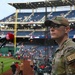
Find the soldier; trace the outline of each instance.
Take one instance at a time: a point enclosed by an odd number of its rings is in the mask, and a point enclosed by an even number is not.
[[[45,21],[45,26],[47,26],[50,30],[50,34],[51,38],[55,40],[57,42],[58,46],[59,46],[54,55],[54,57],[52,61],[52,68],[51,75],[75,75],[75,42],[74,42],[69,38],[68,34],[70,30],[70,28],[69,23],[67,19],[61,16],[56,16],[56,17],[50,20]]]

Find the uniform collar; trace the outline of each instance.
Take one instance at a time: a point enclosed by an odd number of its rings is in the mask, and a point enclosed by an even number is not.
[[[61,46],[56,49],[56,53],[57,52],[60,50],[61,50],[66,47],[68,43],[71,39],[68,38],[68,39],[63,42]]]

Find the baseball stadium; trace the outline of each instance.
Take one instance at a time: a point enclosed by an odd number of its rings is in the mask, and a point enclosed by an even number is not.
[[[4,63],[2,68],[2,66],[0,62],[0,66],[0,75],[21,75],[19,74],[12,74],[12,70],[11,68],[12,62],[18,62],[20,64],[22,61],[24,65],[23,71],[23,75],[50,75],[52,63],[52,59],[55,51],[58,46],[56,42],[52,39],[51,38],[49,28],[45,26],[44,22],[47,20],[52,19],[54,17],[58,16],[62,16],[68,19],[70,27],[69,38],[73,40],[75,43],[75,2],[74,2],[75,0],[54,0],[36,1],[36,0],[33,2],[26,2],[20,3],[22,2],[16,3],[8,3],[8,4],[16,9],[15,13],[8,15],[10,16],[4,17],[4,18],[0,20],[0,61]],[[65,9],[68,5],[69,9],[70,10],[62,10],[63,6]],[[26,11],[21,11],[24,10],[31,10],[30,12]],[[37,72],[36,69],[36,65],[41,67],[37,67]],[[61,8],[58,12],[59,6]],[[40,8],[43,11],[39,11]],[[47,68],[45,67],[46,65],[48,66]],[[34,69],[32,68],[35,67]]]

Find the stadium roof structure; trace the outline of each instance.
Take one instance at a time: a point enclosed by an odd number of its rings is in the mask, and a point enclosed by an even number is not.
[[[75,5],[75,0],[46,0],[44,1],[37,2],[33,2],[21,3],[7,3],[10,5],[16,8],[17,9],[33,9],[45,7],[47,6],[48,7],[52,7],[65,6],[71,6]]]

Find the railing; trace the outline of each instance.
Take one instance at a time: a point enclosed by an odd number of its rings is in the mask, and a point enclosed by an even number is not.
[[[69,12],[64,15],[64,17],[68,16],[72,11],[71,9]]]
[[[33,15],[33,13],[29,16],[28,17],[26,20],[27,22]]]

